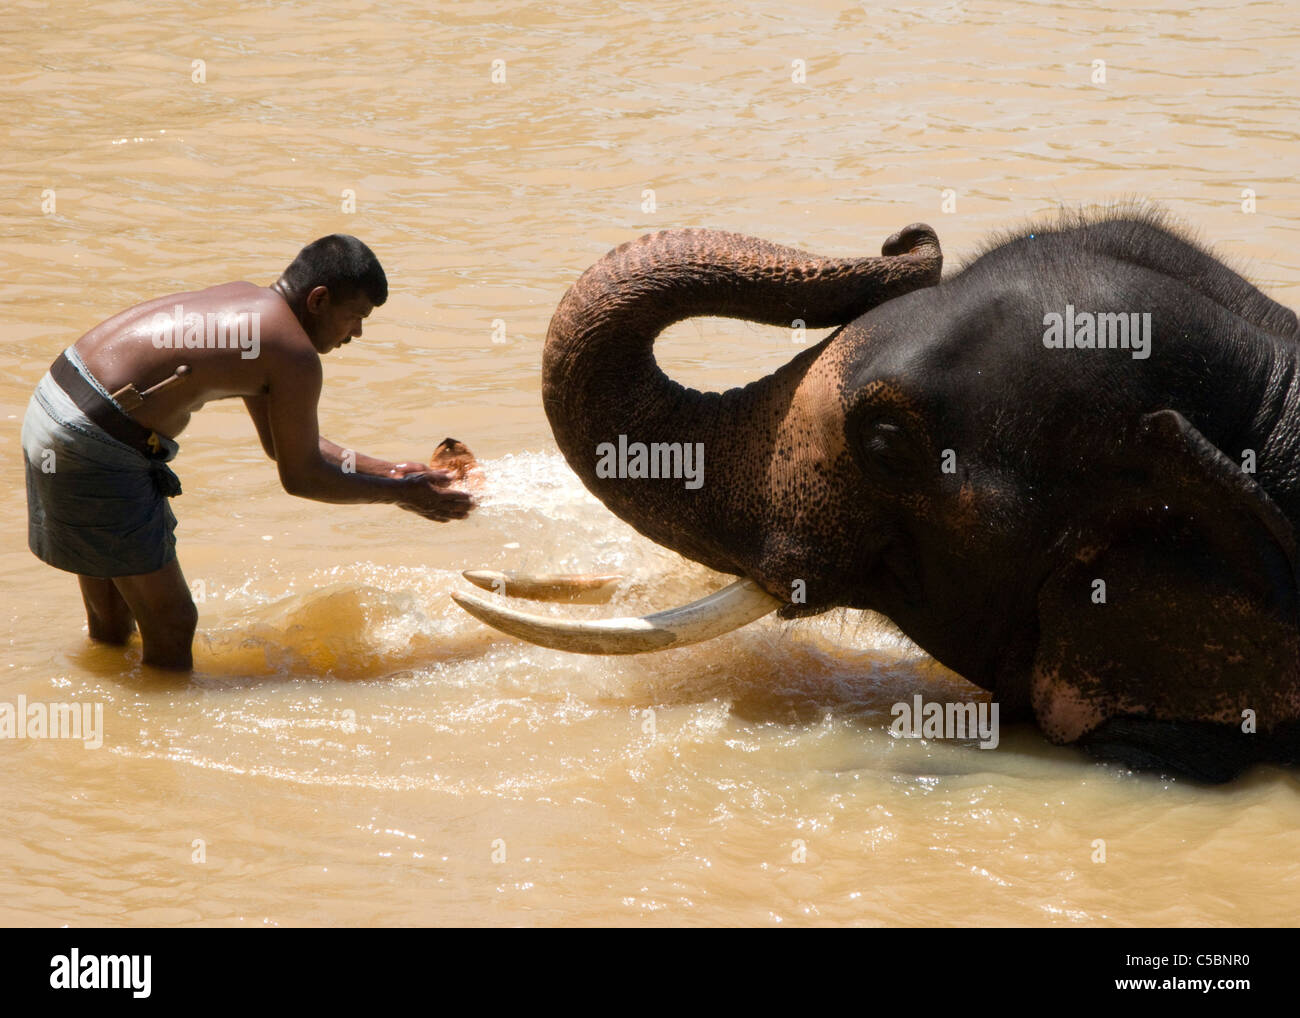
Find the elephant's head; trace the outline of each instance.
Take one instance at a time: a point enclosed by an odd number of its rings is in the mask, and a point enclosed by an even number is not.
[[[632,652],[676,645],[723,631],[779,608],[785,617],[813,614],[837,606],[876,609],[892,617],[920,596],[911,540],[898,518],[917,509],[919,470],[936,473],[937,454],[905,391],[861,377],[874,316],[884,314],[906,294],[939,283],[943,256],[932,228],[916,223],[885,241],[880,258],[826,259],[742,235],[702,230],[664,231],[621,246],[586,271],[561,301],[551,323],[544,354],[544,406],[566,460],[590,490],[641,534],[709,567],[750,581],[688,609],[631,624],[554,622],[504,611],[474,597],[456,600],[487,622],[551,647],[600,653]],[[795,329],[846,326],[760,381],[719,394],[694,391],[666,377],[653,356],[655,337],[675,322],[698,316],[732,317]]]
[[[502,609],[483,599],[454,595],[467,610],[500,629],[547,646],[594,653],[628,653],[698,642],[778,609],[787,619],[839,606],[880,611],[934,658],[996,695],[1007,712],[1032,713],[1051,740],[1086,743],[1095,753],[1222,778],[1252,759],[1300,759],[1300,601],[1294,521],[1300,520],[1292,421],[1271,380],[1297,377],[1295,316],[1150,216],[1078,221],[1003,243],[940,286],[940,245],[928,226],[911,226],[888,240],[879,259],[822,259],[739,235],[670,230],[621,246],[587,271],[564,297],[552,321],[544,356],[544,403],[559,446],[587,487],[642,535],[741,581],[691,606],[643,618],[572,623]],[[766,378],[721,394],[692,391],[665,377],[652,356],[655,337],[673,322],[705,314],[791,327],[843,327]],[[1053,345],[1045,309],[1099,308],[1098,322],[1142,318],[1142,343]],[[529,584],[468,573],[479,584],[528,597]],[[1240,718],[1265,717],[1270,736],[1241,742]],[[1260,483],[1238,464],[1261,448]],[[607,576],[580,593],[590,601],[607,589]]]

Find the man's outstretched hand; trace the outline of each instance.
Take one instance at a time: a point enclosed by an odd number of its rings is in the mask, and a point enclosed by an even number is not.
[[[451,474],[444,471],[432,471],[428,465],[414,462],[394,463],[387,472],[387,476],[398,479],[417,473],[445,473],[449,479]]]
[[[481,489],[483,482],[482,470],[473,454],[465,444],[450,437],[443,440],[435,449],[431,458],[432,466],[411,462],[393,463],[387,473],[389,477],[403,482],[404,491],[397,504],[428,519],[441,522],[465,518],[476,505],[476,501],[462,486]]]
[[[425,468],[421,470],[398,475],[405,489],[401,497],[396,503],[399,507],[416,513],[427,519],[439,522],[445,522],[455,519],[464,519],[477,504],[468,492],[449,486],[454,478],[450,472]],[[395,470],[420,464],[396,464]]]

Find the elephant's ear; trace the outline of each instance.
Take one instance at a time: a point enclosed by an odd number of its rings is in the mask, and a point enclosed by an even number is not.
[[[1034,712],[1045,733],[1056,742],[1078,742],[1101,756],[1220,781],[1254,761],[1274,757],[1278,738],[1290,738],[1300,711],[1300,649],[1295,538],[1290,522],[1264,490],[1175,411],[1165,410],[1143,417],[1125,451],[1124,472],[1134,483],[1120,510],[1089,531],[1039,593],[1040,636],[1030,691]]]
[[[1175,410],[1164,410],[1144,416],[1138,427],[1137,447],[1151,456],[1152,475],[1159,489],[1166,490],[1178,505],[1189,511],[1199,510],[1202,517],[1226,544],[1254,546],[1268,535],[1285,557],[1291,587],[1296,587],[1296,540],[1292,523],[1263,488],[1251,476],[1216,447]]]

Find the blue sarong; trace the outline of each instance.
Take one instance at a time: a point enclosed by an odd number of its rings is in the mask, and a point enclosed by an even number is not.
[[[29,402],[22,429],[29,517],[29,547],[40,559],[57,568],[90,577],[113,577],[153,572],[175,559],[175,518],[167,499],[182,492],[178,477],[164,464],[176,456],[178,444],[160,435],[161,454],[153,459],[113,437],[88,418],[47,372]],[[81,375],[108,401],[117,407],[101,384],[91,375],[73,348],[65,353]]]

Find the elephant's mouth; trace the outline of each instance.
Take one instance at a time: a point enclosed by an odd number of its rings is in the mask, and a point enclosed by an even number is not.
[[[562,651],[601,655],[642,653],[686,646],[712,639],[742,627],[782,607],[783,602],[769,594],[751,579],[741,579],[694,602],[650,615],[592,620],[561,619],[518,611],[471,594],[452,593],[453,600],[467,612],[496,629],[538,645]],[[466,578],[485,589],[541,600],[575,600],[581,592],[590,589],[590,580],[582,577],[498,577],[476,572],[466,572]]]
[[[507,634],[550,649],[596,655],[636,654],[687,646],[733,632],[775,611],[784,620],[811,618],[841,606],[879,611],[879,604],[820,599],[814,595],[809,601],[774,596],[769,590],[793,590],[795,585],[768,576],[765,584],[748,576],[687,604],[646,615],[580,620],[524,612],[491,599],[455,591],[450,596],[461,608],[484,623]],[[592,604],[609,601],[621,577],[612,575],[528,575],[471,569],[461,574],[474,585],[496,594],[538,601]],[[877,587],[896,590],[903,600],[917,593],[915,576],[901,540],[875,539],[862,552],[862,567],[850,571],[860,580],[871,577]],[[856,585],[848,582],[816,585],[823,591],[836,588],[842,596]]]
[[[687,646],[733,632],[775,611],[784,620],[810,618],[841,606],[834,603],[800,603],[774,597],[753,578],[743,578],[697,600],[653,614],[590,620],[570,619],[527,613],[473,594],[454,592],[450,596],[461,608],[489,626],[529,642],[552,649],[596,655],[636,654]],[[592,604],[608,600],[620,577],[607,575],[538,576],[471,570],[461,574],[474,585],[497,594],[539,601]],[[878,565],[888,556],[875,555]]]

